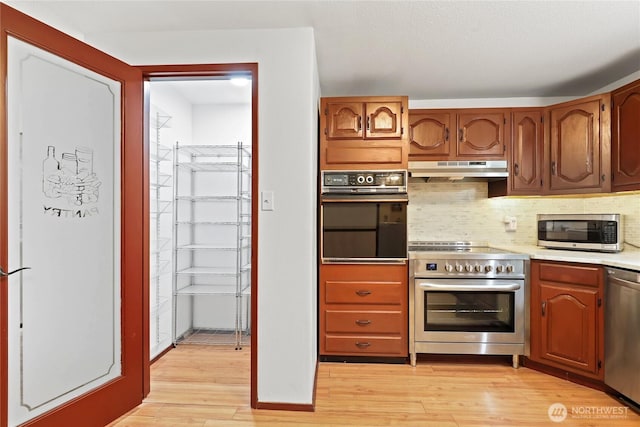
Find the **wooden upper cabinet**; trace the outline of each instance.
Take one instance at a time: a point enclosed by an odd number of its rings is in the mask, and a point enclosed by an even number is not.
[[[409,110],[409,156],[411,160],[443,160],[450,158],[450,145],[451,123],[455,114],[449,111],[417,110]]]
[[[403,109],[401,100],[396,102],[367,102],[364,104],[365,108],[366,118],[365,138],[370,139],[376,138],[381,139],[401,139],[403,131],[402,121]]]
[[[492,112],[484,110],[462,110],[457,117],[457,133],[456,156],[459,158],[467,158],[471,159],[480,157],[484,159],[504,159],[506,155],[506,134],[508,111],[498,111]]]
[[[409,112],[409,156],[411,161],[430,160],[500,160],[506,158],[507,131],[509,127],[508,119],[510,112],[506,109],[475,109],[441,110],[416,109]]]
[[[543,182],[542,176],[543,170],[543,147],[544,141],[542,108],[532,110],[513,110],[512,115],[511,131],[510,170],[509,182],[510,190],[509,194],[514,195],[541,194]]]
[[[556,105],[549,108],[550,120],[550,173],[549,192],[561,194],[572,193],[605,192],[610,191],[611,186],[610,173],[610,129],[610,95],[606,94],[581,99]]]
[[[362,102],[327,102],[324,109],[327,116],[326,138],[331,139],[358,139],[364,136],[362,125],[363,120],[364,106]]]
[[[351,170],[406,169],[408,158],[408,97],[403,96],[395,97],[337,97],[321,99],[320,133],[320,169],[325,170]]]
[[[622,87],[612,93],[612,124],[611,128],[612,148],[612,191],[635,190],[640,190],[640,79],[628,85]]]

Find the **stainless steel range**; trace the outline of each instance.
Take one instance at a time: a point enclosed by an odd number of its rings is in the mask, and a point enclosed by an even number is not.
[[[519,355],[525,354],[527,285],[525,271],[528,267],[528,256],[506,252],[488,247],[486,243],[458,242],[409,242],[410,273],[409,329],[411,365],[416,366],[417,353],[513,355],[513,367],[518,368]]]

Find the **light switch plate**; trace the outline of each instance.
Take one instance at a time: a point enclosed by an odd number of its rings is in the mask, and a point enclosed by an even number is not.
[[[273,211],[274,209],[274,196],[273,191],[262,191],[261,194],[261,209],[264,211]]]

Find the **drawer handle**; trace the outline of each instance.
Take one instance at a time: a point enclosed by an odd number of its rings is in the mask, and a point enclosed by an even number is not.
[[[371,291],[365,290],[359,290],[355,292],[355,293],[360,296],[367,296],[371,294]]]
[[[370,320],[356,320],[355,323],[360,326],[366,326],[372,323],[371,322]]]
[[[368,342],[356,342],[355,345],[359,348],[366,348],[370,347],[371,344]]]

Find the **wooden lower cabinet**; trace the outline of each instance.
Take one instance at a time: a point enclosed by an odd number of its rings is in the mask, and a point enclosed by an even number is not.
[[[531,264],[531,352],[530,359],[541,364],[601,381],[604,377],[604,323],[603,314],[604,272],[603,267],[594,265],[533,260]]]
[[[408,287],[408,274],[407,265],[356,264],[352,265],[332,264],[322,264],[320,268],[319,313],[319,350],[321,356],[365,356],[388,357],[408,357]]]

